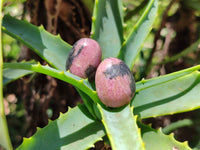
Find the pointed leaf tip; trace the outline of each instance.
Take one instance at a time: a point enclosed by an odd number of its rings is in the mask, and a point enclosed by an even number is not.
[[[160,149],[162,147],[167,150],[170,149],[172,149],[174,147],[178,148],[180,150],[191,150],[189,146],[184,143],[182,143],[174,139],[173,134],[169,135],[166,135],[162,133],[161,129],[162,128],[156,129],[151,128],[149,125],[146,125],[140,122],[138,122],[139,127],[141,128],[142,134],[142,138],[145,143],[145,146],[147,150],[151,150]]]
[[[36,127],[36,130],[39,131],[42,129],[40,127]]]
[[[45,30],[44,26],[41,24],[39,27],[39,29],[44,30]]]
[[[158,0],[150,0],[147,7],[146,8],[139,20],[133,28],[132,31],[126,40],[127,41],[124,41],[121,49],[119,52],[117,57],[123,60],[132,71],[132,69],[135,63],[137,57],[148,34],[152,28],[153,23],[156,17],[157,12],[158,8]]]

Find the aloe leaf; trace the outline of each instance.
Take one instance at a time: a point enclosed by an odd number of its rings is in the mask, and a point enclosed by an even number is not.
[[[99,102],[100,101],[98,97],[96,92],[92,87],[90,83],[87,79],[83,79],[77,76],[72,74],[68,71],[62,71],[52,68],[47,65],[46,66],[42,66],[42,65],[38,63],[39,64],[29,63],[4,63],[4,68],[16,69],[20,69],[32,71],[48,75],[56,78],[69,83],[73,85],[77,88],[84,92],[85,93],[95,102]]]
[[[169,125],[163,128],[162,127],[162,132],[165,134],[169,134],[174,131],[178,129],[183,127],[187,127],[191,126],[195,124],[195,121],[191,119],[182,119],[184,120],[179,120],[175,122],[173,122]]]
[[[69,83],[75,86],[86,106],[88,110],[94,118],[96,118],[96,114],[93,108],[93,100],[95,103],[99,102],[99,99],[97,95],[96,91],[94,91],[90,83],[87,79],[83,79],[70,73],[69,71],[66,72],[55,69],[48,66],[42,66],[42,65],[38,63],[39,64],[24,62],[20,63],[4,63],[4,70],[8,70],[8,73],[12,72],[12,70],[14,71],[13,73],[18,73],[18,71],[20,76],[21,71],[27,71],[28,73],[35,72],[42,73],[51,76]],[[11,80],[12,78],[12,74],[10,76]],[[14,77],[18,74],[15,74]],[[5,82],[7,81],[5,78]],[[17,77],[19,77],[18,75]]]
[[[63,114],[60,114],[60,117],[54,121],[49,121],[49,124],[43,128],[42,129],[38,128],[36,134],[29,138],[24,138],[24,140],[22,144],[16,149],[19,150],[42,150],[46,149],[51,150],[83,150],[94,146],[93,144],[98,141],[101,140],[105,133],[102,125],[101,122],[95,121],[89,113],[84,105],[79,105],[72,109],[69,109],[67,113]]]
[[[3,85],[5,85],[17,79],[29,74],[33,73],[33,71],[18,69],[3,69]]]
[[[117,111],[109,109],[104,108],[100,105],[98,105],[98,107],[102,116],[102,121],[106,130],[107,134],[113,150],[142,150],[144,149],[144,145],[141,138],[140,131],[137,126],[136,122],[136,118],[137,117],[133,116],[132,110],[133,111],[129,104],[124,108],[121,110],[117,110]]]
[[[128,37],[124,42],[120,51],[118,55],[118,58],[122,59],[127,65],[131,70],[141,49],[145,39],[150,31],[152,27],[152,25],[157,15],[158,5],[158,0],[150,0],[149,3],[141,17],[135,26],[134,26],[132,31]]]
[[[1,145],[4,149],[11,150],[13,149],[12,146],[9,135],[7,123],[6,118],[4,111],[3,93],[3,83],[2,85],[3,81],[3,58],[2,41],[2,31],[0,30],[0,148],[1,150]],[[1,29],[2,23],[2,9],[3,1],[1,0],[0,3],[0,27]]]
[[[95,39],[100,44],[102,51],[102,55],[103,59],[107,58],[108,57],[116,57],[121,47],[121,45],[123,41],[123,29],[122,22],[123,24],[122,18],[123,14],[122,16],[123,9],[121,0],[96,0],[95,3],[93,15],[92,20],[92,25],[91,38]]]
[[[167,150],[190,150],[192,149],[188,146],[187,142],[181,143],[174,139],[173,134],[167,135],[163,134],[161,130],[161,129],[156,130],[151,128],[150,126],[145,125],[141,123],[138,123],[138,125],[141,129],[142,138],[145,144],[145,146],[146,150],[160,150],[158,149]]]
[[[138,92],[147,88],[149,88],[153,86],[155,86],[161,84],[165,84],[163,83],[168,82],[176,79],[181,77],[185,75],[187,75],[195,71],[200,70],[200,65],[199,65],[189,68],[179,71],[165,75],[158,77],[146,80],[142,79],[142,80],[136,83],[136,92]]]
[[[43,27],[37,27],[25,21],[22,21],[14,18],[8,15],[4,15],[3,21],[2,26],[3,24],[2,30],[9,35],[25,44],[27,46],[40,56],[40,57],[46,61],[52,66],[61,70],[65,70],[65,65],[68,54],[71,48],[71,46],[65,42],[59,37],[61,36],[55,36],[45,31]]]
[[[81,97],[85,105],[92,116],[96,119],[97,119],[96,115],[93,108],[93,102],[91,98],[86,94],[77,88],[76,89]]]
[[[167,115],[172,114],[189,111],[199,108],[200,108],[200,75],[199,71],[193,71],[193,72],[177,77],[172,80],[167,81],[158,83],[159,79],[155,80],[157,84],[151,84],[151,86],[143,88],[142,90],[138,90],[136,93],[131,105],[134,105],[135,109],[134,108],[134,113],[139,115],[139,117],[144,118],[155,117],[163,115]],[[181,74],[185,72],[181,71],[171,75],[171,77],[176,76],[180,73]],[[200,67],[198,66],[197,65],[196,69]],[[161,80],[162,82],[162,78],[160,78]],[[148,84],[148,80],[146,83]],[[188,71],[187,69],[186,72]]]

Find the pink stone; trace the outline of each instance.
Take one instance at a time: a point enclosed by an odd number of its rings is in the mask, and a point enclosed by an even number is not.
[[[73,74],[78,76],[82,78],[93,78],[96,70],[101,61],[102,54],[100,46],[95,40],[88,38],[83,38],[79,40],[73,45],[73,46],[67,60],[66,67],[66,69],[70,71]]]
[[[133,97],[135,92],[135,83],[134,78],[128,67],[119,59],[115,58],[108,58],[103,61],[102,61],[97,69],[95,79],[95,81],[97,93],[100,99],[106,106],[111,107],[120,107],[129,103]]]

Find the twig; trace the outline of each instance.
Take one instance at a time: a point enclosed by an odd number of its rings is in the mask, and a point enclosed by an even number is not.
[[[166,9],[163,14],[163,18],[159,28],[158,29],[155,35],[154,42],[154,47],[153,47],[150,55],[147,61],[145,69],[146,70],[145,74],[146,72],[146,76],[150,70],[151,66],[152,59],[154,55],[154,54],[156,51],[157,46],[157,42],[160,37],[160,33],[163,28],[164,28],[168,15],[167,16],[168,12],[174,3],[180,1],[178,0],[172,0]]]
[[[180,58],[181,58],[187,55],[188,53],[196,51],[200,48],[199,46],[200,44],[200,39],[198,40],[190,46],[179,53],[171,57],[166,56],[163,61],[158,64],[165,64],[179,59]]]

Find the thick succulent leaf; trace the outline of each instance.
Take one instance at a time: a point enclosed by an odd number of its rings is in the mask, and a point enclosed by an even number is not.
[[[146,80],[142,79],[142,80],[136,83],[136,92],[138,92],[147,88],[151,88],[149,87],[154,86],[161,84],[165,84],[163,83],[168,82],[179,78],[185,75],[187,75],[195,71],[200,70],[200,65],[199,65],[189,68],[176,72],[165,75],[158,77]]]
[[[33,71],[18,69],[3,69],[3,85],[5,85],[17,79],[29,74],[33,73]]]
[[[123,35],[122,16],[123,9],[121,0],[96,0],[95,3],[92,21],[92,27],[91,38],[95,39],[100,44],[102,51],[102,55],[103,59],[107,58],[108,57],[116,57],[121,47],[121,45],[123,41]]]
[[[72,74],[68,71],[62,71],[52,68],[47,65],[46,66],[42,66],[42,65],[38,63],[39,64],[29,63],[4,63],[4,68],[16,69],[20,69],[37,72],[40,73],[48,75],[56,78],[69,83],[75,86],[75,87],[79,89],[88,95],[93,101],[98,102],[100,101],[98,97],[96,92],[93,88],[89,81],[87,79],[83,79],[77,76]]]
[[[91,98],[86,94],[77,88],[76,89],[81,97],[85,105],[92,116],[96,119],[97,119],[93,106],[93,102]]]
[[[195,109],[200,108],[200,75],[199,71],[197,71],[200,67],[200,66],[198,66],[178,72],[172,74],[147,81],[139,82],[136,86],[137,90],[134,98],[131,104],[135,107],[134,112],[134,113],[138,115],[142,118],[157,117],[157,116],[173,114],[183,112],[190,111]],[[193,72],[189,72],[192,71],[193,69]]]
[[[0,29],[0,150],[1,149],[5,148],[3,149],[11,150],[13,149],[11,143],[8,131],[8,128],[6,119],[4,111],[3,93],[3,83],[2,85],[3,81],[3,58],[2,41],[2,33]],[[3,1],[1,0],[0,3],[0,27],[1,29],[2,23],[2,11]],[[3,148],[1,148],[2,146]]]
[[[193,125],[194,126],[196,122],[194,119],[184,119],[180,120],[173,122],[166,126],[167,127],[162,128],[162,132],[165,134],[169,134],[180,128],[185,127],[191,127]]]
[[[22,21],[14,18],[8,15],[5,15],[3,19],[3,26],[2,30],[14,38],[20,41],[30,48],[31,49],[52,66],[61,70],[65,70],[65,65],[68,54],[71,48],[71,46],[62,40],[59,36],[55,36],[45,31],[43,27],[37,27],[25,21]]]
[[[38,130],[32,137],[28,138],[24,138],[24,140],[22,144],[16,149],[21,150],[84,150],[93,146],[94,143],[100,140],[102,140],[102,138],[105,134],[102,123],[98,121],[94,121],[92,118],[84,105],[79,105],[72,109],[69,109],[67,113],[63,114],[62,113],[58,119],[54,121],[50,121],[48,125],[41,129],[39,127]]]
[[[173,134],[167,135],[163,134],[161,130],[161,129],[156,130],[151,128],[150,126],[145,125],[141,123],[138,123],[138,125],[141,129],[142,138],[145,144],[145,146],[146,150],[160,150],[158,149],[167,150],[190,150],[192,149],[188,146],[187,142],[182,143],[175,140],[173,136]]]
[[[138,55],[147,36],[152,27],[152,25],[157,15],[158,5],[158,0],[150,0],[149,3],[141,17],[137,23],[133,28],[133,30],[128,37],[126,41],[125,40],[120,51],[118,55],[118,58],[122,59],[128,66],[131,70],[136,60],[137,55]]]
[[[140,131],[137,126],[136,122],[136,118],[137,117],[133,116],[132,109],[130,106],[131,105],[128,105],[120,110],[110,109],[104,108],[100,105],[98,105],[98,107],[100,111],[102,117],[102,121],[106,130],[111,146],[113,150],[142,150],[144,149],[144,145],[141,138]]]
[[[5,115],[1,113],[0,113],[0,148],[1,150],[1,146],[7,150],[11,150],[13,149],[11,143],[8,131],[8,129]],[[2,113],[2,108],[0,108],[0,110]]]

